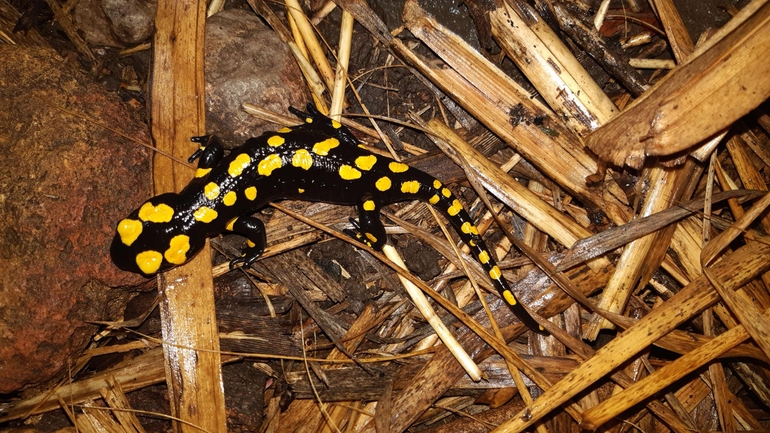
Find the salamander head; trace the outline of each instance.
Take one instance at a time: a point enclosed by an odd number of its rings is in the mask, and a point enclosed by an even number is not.
[[[149,200],[118,223],[110,251],[113,262],[121,269],[144,275],[148,277],[182,264],[194,256],[205,245],[205,239],[195,236],[191,237],[183,233],[182,225],[178,222],[179,218],[174,216],[180,211],[176,208],[178,195],[171,193],[160,195]]]

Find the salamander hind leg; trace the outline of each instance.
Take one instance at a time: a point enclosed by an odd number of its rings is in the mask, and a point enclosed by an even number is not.
[[[264,223],[256,217],[239,217],[229,222],[226,228],[229,231],[244,235],[247,239],[247,247],[240,258],[235,259],[230,262],[230,269],[234,268],[238,264],[248,267],[262,255],[266,246],[266,233]]]
[[[359,221],[357,221],[351,218],[350,222],[355,226],[355,229],[346,229],[344,232],[353,238],[378,251],[382,250],[387,241],[385,228],[380,219],[380,204],[371,199],[365,199],[358,204]]]

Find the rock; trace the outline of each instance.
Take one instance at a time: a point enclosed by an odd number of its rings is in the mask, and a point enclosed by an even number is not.
[[[219,134],[230,145],[241,145],[247,138],[259,135],[263,132],[275,128],[275,124],[266,124],[246,114],[240,106],[245,101],[274,111],[288,114],[287,107],[291,105],[304,109],[306,102],[304,81],[298,66],[286,45],[282,43],[276,34],[266,26],[253,13],[238,9],[229,9],[210,17],[207,22],[205,49],[205,65],[207,105],[207,132],[213,134]]]
[[[108,47],[122,47],[123,44],[114,36],[110,27],[110,23],[102,9],[100,0],[80,0],[72,11],[71,14],[73,22],[78,29],[80,34],[91,46]]]
[[[112,32],[118,40],[127,45],[134,45],[143,42],[151,37],[154,31],[154,23],[157,6],[157,1],[153,0],[102,0],[102,9],[110,23]]]
[[[135,45],[149,40],[154,33],[154,23],[157,5],[157,0],[80,0],[72,12],[73,21],[85,39],[90,45],[100,47],[121,47]]]
[[[110,261],[108,250],[116,222],[151,194],[149,150],[107,129],[112,128],[141,142],[150,143],[146,124],[113,94],[109,94],[83,74],[72,69],[52,50],[26,46],[0,45],[0,98],[8,108],[0,116],[0,150],[5,168],[0,173],[0,305],[0,393],[8,393],[40,384],[66,373],[88,343],[97,328],[87,321],[119,319],[127,298],[125,291],[110,288],[137,284],[145,279],[119,270]],[[98,124],[71,113],[77,113],[95,120]]]

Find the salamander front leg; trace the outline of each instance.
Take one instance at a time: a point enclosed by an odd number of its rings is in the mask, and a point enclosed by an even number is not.
[[[236,265],[241,264],[247,268],[262,255],[266,246],[266,233],[264,223],[256,217],[239,217],[230,222],[227,226],[227,230],[235,232],[244,235],[247,239],[247,243],[248,247],[244,250],[242,257],[235,259],[230,262],[230,268],[233,269]]]
[[[359,220],[350,219],[350,221],[356,228],[355,230],[347,228],[344,232],[359,241],[378,251],[382,250],[387,241],[385,228],[380,219],[380,204],[371,199],[367,199],[358,204]]]
[[[210,169],[217,165],[224,155],[224,150],[220,140],[216,135],[205,135],[203,136],[199,136],[191,137],[191,141],[194,142],[199,143],[199,148],[189,157],[188,162],[192,163],[198,158],[198,169]]]

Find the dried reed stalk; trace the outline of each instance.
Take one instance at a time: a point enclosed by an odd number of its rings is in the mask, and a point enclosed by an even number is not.
[[[595,356],[587,360],[548,390],[525,411],[500,426],[495,431],[519,432],[541,419],[554,409],[604,376],[641,351],[656,340],[703,310],[719,301],[719,296],[705,275],[701,275],[666,302],[654,309],[637,323],[596,352]],[[711,268],[712,275],[728,290],[736,290],[770,268],[770,244],[753,242],[725,257]]]
[[[770,5],[764,0],[755,0],[740,12],[737,16],[691,56],[686,63],[675,69],[612,121],[587,137],[586,143],[600,158],[620,166],[624,164],[637,169],[641,168],[647,155],[667,156],[684,151],[724,129],[770,96],[770,62],[765,61],[770,54],[770,32],[765,31],[770,25]]]
[[[617,114],[618,110],[547,24],[540,19],[527,3],[514,0],[511,7],[506,4],[489,12],[494,37],[509,57],[527,77],[540,94],[561,119],[565,119],[569,127],[581,136],[599,127]]]
[[[210,249],[206,247],[187,264],[158,276],[158,286],[163,297],[160,305],[167,381],[169,390],[172,416],[185,420],[176,427],[181,431],[193,431],[192,424],[210,431],[223,431],[227,428],[219,350],[219,343],[214,304]],[[205,132],[205,107],[203,69],[203,42],[205,19],[205,1],[186,0],[182,1],[162,1],[158,3],[156,20],[154,64],[163,66],[154,68],[153,81],[152,128],[157,147],[179,158],[186,159],[194,148],[188,137],[200,135]],[[156,155],[154,167],[155,194],[180,190],[192,179],[193,171],[187,167],[182,167],[164,157]]]
[[[603,209],[612,220],[622,223],[630,219],[625,206],[612,196],[600,197],[586,185],[586,178],[597,171],[596,162],[585,151],[575,135],[554,119],[551,111],[530,98],[529,94],[455,35],[442,26],[410,0],[406,3],[404,16],[407,27],[418,37],[432,48],[451,68],[435,68],[396,39],[391,41],[391,48],[408,63],[415,67],[432,82],[449,93],[461,105],[559,185]]]

